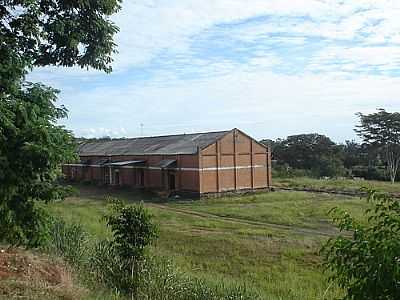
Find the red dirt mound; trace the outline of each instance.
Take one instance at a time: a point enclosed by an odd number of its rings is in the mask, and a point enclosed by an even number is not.
[[[65,270],[58,265],[47,260],[19,250],[13,249],[0,249],[0,280],[2,279],[11,277],[20,279],[35,280],[43,281],[51,285],[55,285],[62,284],[65,274]]]
[[[6,295],[8,299],[23,297],[29,297],[23,299],[79,299],[82,290],[73,286],[72,276],[61,262],[55,260],[47,257],[19,249],[5,249],[0,246],[0,299]]]

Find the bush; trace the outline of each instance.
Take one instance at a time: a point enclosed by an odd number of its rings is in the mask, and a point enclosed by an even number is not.
[[[120,257],[130,262],[144,259],[145,252],[147,248],[154,240],[158,234],[158,230],[156,225],[152,223],[152,215],[144,208],[143,204],[126,206],[121,202],[115,199],[111,199],[110,213],[104,217],[113,234],[113,239],[111,242],[116,251]]]
[[[148,247],[154,240],[157,236],[157,228],[152,222],[152,217],[142,204],[129,206],[123,205],[120,201],[113,199],[110,208],[110,212],[105,217],[107,224],[111,229],[113,236],[112,240],[99,242],[95,246],[93,255],[89,260],[89,267],[97,279],[101,281],[110,288],[114,288],[123,293],[130,294],[132,298],[137,296],[138,290],[140,283],[140,277],[146,257],[146,251]]]
[[[50,227],[52,234],[48,244],[45,249],[49,252],[63,258],[74,268],[79,272],[79,277],[89,286],[97,290],[106,289],[113,292],[116,299],[124,299],[151,300],[257,300],[261,297],[255,292],[243,286],[227,285],[221,282],[213,283],[203,280],[194,278],[180,271],[167,259],[150,256],[147,252],[148,247],[157,236],[157,228],[152,222],[152,217],[142,205],[126,206],[114,199],[109,213],[105,218],[113,233],[112,240],[93,241],[80,225],[74,224],[70,225],[61,220],[53,220]]]
[[[334,219],[342,232],[348,232],[353,233],[351,237],[344,235],[329,240],[322,249],[327,269],[333,273],[331,279],[337,281],[340,286],[346,290],[346,296],[342,299],[355,300],[391,300],[400,299],[400,202],[385,194],[381,194],[374,191],[369,191],[368,201],[373,202],[373,208],[366,211],[368,218],[368,225],[363,225],[355,221],[349,214],[338,209],[333,210],[336,214]]]
[[[47,212],[33,201],[26,202],[22,201],[18,198],[14,198],[11,202],[0,203],[0,242],[8,243],[14,246],[25,246],[29,248],[33,248],[45,245],[50,237],[50,229],[51,217]]]
[[[92,276],[89,279],[90,283],[94,285],[100,283],[105,286],[112,289],[117,288],[120,284],[121,278],[127,274],[121,272],[121,262],[119,256],[115,255],[114,250],[110,241],[103,240],[95,243],[91,249],[90,254],[88,258],[87,265],[87,269]]]
[[[223,283],[210,283],[200,279],[193,278],[184,273],[178,271],[176,267],[168,259],[151,258],[145,262],[146,264],[141,275],[141,284],[138,291],[139,299],[152,300],[157,300],[161,299],[166,300],[256,300],[261,298],[256,292],[249,289],[244,286],[238,286],[226,285]]]
[[[66,224],[63,220],[55,219],[50,224],[51,235],[48,243],[45,248],[47,251],[65,259],[65,261],[72,265],[76,267],[84,264],[89,250],[88,245],[88,236],[80,224]]]
[[[307,177],[314,177],[314,176],[310,170],[298,169],[291,168],[291,167],[286,164],[275,164],[272,170],[272,174],[273,178],[286,178]]]
[[[159,299],[170,300],[181,299],[187,292],[190,288],[190,280],[178,271],[175,266],[173,266],[171,262],[165,259],[149,258],[142,270],[141,277],[141,283],[138,292],[138,298],[148,300]]]
[[[322,156],[318,157],[318,164],[314,167],[312,169],[312,173],[313,173],[315,177],[340,177],[345,175],[346,173],[342,160],[340,158],[333,156]]]

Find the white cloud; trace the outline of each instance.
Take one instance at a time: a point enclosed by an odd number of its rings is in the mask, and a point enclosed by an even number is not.
[[[215,25],[227,24],[226,32],[228,39],[252,42],[263,37],[265,41],[278,43],[283,42],[295,45],[305,44],[307,37],[316,37],[334,41],[338,40],[357,41],[361,43],[373,44],[387,42],[400,44],[400,2],[392,0],[357,0],[349,1],[327,0],[254,0],[250,1],[236,0],[192,0],[180,1],[142,0],[140,1],[124,1],[122,10],[112,18],[120,28],[120,32],[116,37],[119,53],[115,55],[114,70],[120,72],[132,69],[145,67],[164,53],[168,53],[165,60],[178,56],[188,60],[193,59],[192,44],[196,37],[208,31],[213,32]],[[51,69],[51,73],[61,76],[87,77],[100,74],[96,70],[86,74],[84,70],[70,69],[66,72]],[[239,23],[259,16],[272,16],[279,19],[268,19],[257,22]],[[265,37],[271,34],[284,34],[284,36]],[[385,55],[383,50],[379,55]]]
[[[114,73],[109,81],[97,72],[86,73],[81,70],[57,71],[53,68],[38,71],[32,76],[63,88],[62,102],[70,108],[71,119],[66,123],[79,134],[90,136],[140,135],[140,123],[145,123],[145,134],[157,134],[222,129],[238,126],[259,137],[279,137],[291,133],[321,130],[338,139],[352,137],[355,120],[354,113],[358,111],[371,111],[378,107],[399,110],[400,79],[389,73],[400,67],[400,52],[397,47],[400,42],[400,2],[392,0],[355,0],[351,1],[323,0],[191,0],[179,1],[144,0],[140,1],[124,1],[122,11],[112,18],[122,30],[116,38],[120,53],[115,56]],[[132,80],[132,72],[148,71],[151,75],[139,81]],[[286,75],[276,70],[281,66],[285,67],[297,75]],[[115,84],[116,78],[123,78],[127,85]],[[370,75],[372,70],[379,70],[381,75]],[[301,51],[308,47],[313,48],[311,52]],[[286,46],[287,53],[279,53]],[[223,49],[229,45],[231,52]]]
[[[348,80],[338,77],[308,74],[301,76],[278,75],[267,71],[249,72],[240,69],[227,75],[190,81],[184,80],[169,81],[169,85],[153,85],[141,87],[133,83],[121,89],[104,88],[72,95],[63,94],[63,102],[68,106],[74,106],[68,125],[76,130],[83,128],[110,126],[110,130],[126,127],[126,136],[136,136],[140,134],[140,123],[144,124],[145,134],[150,135],[169,133],[223,129],[234,127],[241,127],[257,137],[281,137],[289,133],[319,131],[340,140],[354,137],[353,129],[356,121],[354,114],[359,111],[368,112],[380,107],[399,110],[400,106],[398,99],[400,88],[400,79],[380,76],[362,76]],[[88,118],[88,112],[97,111]],[[77,99],[90,99],[90,101],[81,101]],[[154,82],[163,82],[161,78]]]
[[[309,69],[315,71],[340,70],[351,73],[354,72],[382,71],[388,71],[395,70],[400,68],[400,47],[379,46],[351,47],[343,47],[333,46],[328,48],[321,50],[313,59]]]

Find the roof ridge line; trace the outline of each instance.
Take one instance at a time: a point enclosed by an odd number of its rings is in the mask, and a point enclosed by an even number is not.
[[[175,136],[181,136],[196,135],[200,134],[217,133],[230,132],[232,129],[229,130],[225,130],[207,131],[202,132],[184,133],[171,134],[161,135],[154,135],[146,136],[134,137],[120,138],[100,139],[102,138],[94,139],[83,139],[83,142],[95,142],[99,141],[100,142],[119,141],[132,140],[147,139],[164,137]]]

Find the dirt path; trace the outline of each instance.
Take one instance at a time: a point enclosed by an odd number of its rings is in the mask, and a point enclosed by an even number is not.
[[[273,189],[277,191],[292,191],[301,192],[318,193],[329,194],[346,196],[353,197],[365,197],[369,194],[368,193],[359,191],[355,191],[347,190],[349,191],[341,190],[317,189],[315,188],[299,188],[295,187],[277,186],[273,186]],[[395,198],[400,199],[400,193],[388,193],[391,197]]]
[[[267,229],[269,228],[278,229],[291,232],[296,234],[312,236],[318,236],[331,237],[336,236],[339,232],[335,227],[325,228],[322,230],[293,226],[271,223],[262,222],[249,220],[238,218],[222,216],[214,214],[209,213],[199,212],[187,209],[176,208],[161,204],[150,203],[146,203],[147,206],[170,211],[180,214],[183,214],[193,216],[200,218],[213,219],[242,225],[253,226]]]

